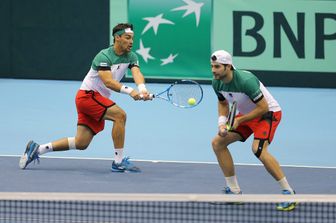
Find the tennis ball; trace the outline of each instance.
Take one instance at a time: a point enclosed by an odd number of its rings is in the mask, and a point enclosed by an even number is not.
[[[188,104],[191,105],[195,105],[196,103],[196,99],[194,98],[189,98],[188,100]]]

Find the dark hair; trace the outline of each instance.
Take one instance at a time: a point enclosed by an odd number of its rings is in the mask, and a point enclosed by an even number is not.
[[[125,30],[123,29],[130,28],[132,31],[133,29],[133,24],[125,23],[120,23],[116,25],[113,29],[112,35],[114,36],[116,32],[120,31],[121,30]]]
[[[217,59],[217,58],[214,54],[211,58],[212,61],[216,61]]]

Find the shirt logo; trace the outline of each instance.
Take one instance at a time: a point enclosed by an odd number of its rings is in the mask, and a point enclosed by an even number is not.
[[[257,96],[253,98],[253,101],[255,101],[262,97],[262,92],[260,92]]]

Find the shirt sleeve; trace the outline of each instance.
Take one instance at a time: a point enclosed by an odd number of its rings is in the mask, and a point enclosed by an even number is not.
[[[102,70],[110,70],[112,65],[111,61],[110,61],[106,55],[101,52],[97,54],[92,63],[92,68],[97,71]]]
[[[244,90],[245,92],[254,103],[256,103],[262,99],[264,97],[260,88],[260,84],[259,80],[255,77],[252,77],[247,80],[246,81],[244,85]]]
[[[139,67],[139,63],[137,55],[133,52],[132,52],[130,56],[130,63],[128,67],[130,69],[135,66],[138,67]]]
[[[212,82],[212,86],[215,93],[216,94],[219,101],[223,101],[226,100],[224,96],[220,93],[218,89],[219,89],[218,82],[217,83],[214,79]]]

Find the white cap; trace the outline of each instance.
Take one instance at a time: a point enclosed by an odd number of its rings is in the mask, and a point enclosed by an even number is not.
[[[222,64],[230,64],[234,67],[232,63],[232,57],[227,51],[221,50],[217,50],[219,51],[215,51],[211,56],[211,62],[216,62]]]

